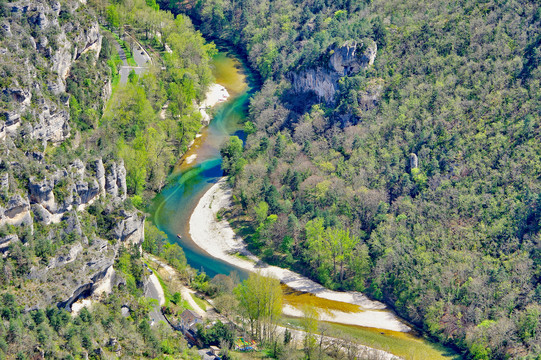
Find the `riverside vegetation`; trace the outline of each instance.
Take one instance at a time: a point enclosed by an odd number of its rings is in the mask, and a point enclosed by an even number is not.
[[[215,0],[207,1],[160,2],[172,10],[186,12],[198,20],[204,34],[228,40],[243,51],[266,82],[251,102],[246,145],[234,138],[223,148],[224,166],[234,187],[236,203],[233,219],[255,251],[270,263],[279,263],[305,273],[330,288],[361,290],[392,305],[398,313],[436,339],[459,347],[469,359],[535,358],[541,351],[541,297],[540,274],[541,186],[540,85],[541,9],[538,2],[529,0],[416,1],[362,0],[326,1],[245,1]],[[360,63],[378,48],[374,63],[336,73],[336,54],[354,50],[359,55],[348,64]]]

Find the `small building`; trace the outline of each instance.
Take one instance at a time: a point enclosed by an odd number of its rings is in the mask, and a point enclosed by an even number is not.
[[[215,346],[210,346],[210,352],[215,356],[219,356],[219,354],[221,350],[219,347]]]
[[[183,311],[180,317],[180,326],[183,332],[187,332],[188,330],[192,330],[196,331],[196,329],[195,325],[199,323],[203,323],[203,318],[196,313],[190,310],[187,310]]]

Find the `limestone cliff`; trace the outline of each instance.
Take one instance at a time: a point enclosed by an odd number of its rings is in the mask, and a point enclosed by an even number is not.
[[[30,120],[24,132],[26,138],[43,142],[57,143],[61,142],[70,136],[68,94],[66,94],[66,79],[74,62],[85,52],[92,51],[97,60],[101,49],[102,38],[97,21],[76,15],[81,4],[79,1],[67,1],[62,4],[58,1],[34,0],[22,0],[9,3],[10,17],[1,20],[0,33],[0,53],[0,70],[3,100],[0,112],[4,118],[2,126],[6,134],[15,134],[23,123],[23,119]],[[76,21],[62,21],[68,17]]]
[[[70,105],[76,97],[73,84],[87,78],[88,73],[80,70],[97,66],[93,73],[98,96],[92,110],[101,111],[112,91],[110,72],[105,60],[101,58],[103,39],[96,15],[81,0],[18,0],[0,4],[6,11],[0,13],[0,256],[9,257],[24,248],[32,248],[31,240],[51,245],[54,253],[32,259],[27,277],[40,292],[20,291],[27,307],[45,307],[54,303],[67,308],[80,297],[108,292],[123,279],[115,274],[113,267],[119,248],[123,246],[140,246],[144,238],[144,226],[145,216],[125,201],[128,193],[124,163],[111,153],[89,152],[84,148],[84,141],[96,141],[97,137],[89,139],[85,138]]]
[[[366,40],[363,42],[350,41],[340,46],[333,46],[329,48],[327,53],[328,59],[323,66],[319,66],[302,70],[297,72],[292,72],[289,76],[292,82],[294,91],[298,93],[312,91],[321,99],[328,103],[334,103],[340,78],[358,73],[361,69],[366,68],[374,63],[377,52],[377,44],[371,40]]]

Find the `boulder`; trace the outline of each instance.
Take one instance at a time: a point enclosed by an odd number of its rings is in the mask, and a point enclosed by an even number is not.
[[[54,219],[52,214],[40,204],[32,204],[31,208],[34,215],[35,220],[43,224],[48,225],[52,223]]]

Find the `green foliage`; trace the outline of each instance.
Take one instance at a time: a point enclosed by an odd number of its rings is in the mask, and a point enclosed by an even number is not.
[[[474,358],[504,359],[528,354],[535,357],[540,346],[538,317],[540,253],[537,245],[540,234],[540,131],[539,96],[541,11],[537,1],[468,2],[432,1],[425,3],[383,1],[363,2],[263,1],[247,4],[224,0],[205,2],[192,10],[202,22],[202,32],[225,38],[246,51],[250,62],[267,81],[250,103],[249,129],[244,152],[236,157],[246,164],[234,171],[234,193],[244,214],[252,217],[253,248],[268,259],[290,264],[328,286],[346,289],[366,289],[372,296],[392,304],[397,312],[444,342],[454,343]],[[328,66],[334,46],[353,40],[359,44],[358,54],[373,41],[378,45],[375,65],[339,80],[340,89],[333,103],[315,105],[321,100],[288,92],[289,81],[298,71]],[[266,227],[259,205],[263,199],[277,220]],[[413,152],[419,156],[419,168],[410,168],[409,156]],[[298,225],[288,226],[291,212],[297,217]],[[290,251],[291,262],[283,262]]]
[[[222,158],[222,168],[225,173],[233,177],[241,170],[244,163],[242,158],[243,144],[241,139],[236,136],[231,136],[227,143],[223,145],[220,151]]]
[[[282,309],[282,292],[279,280],[263,276],[257,273],[250,273],[249,278],[245,280],[233,290],[239,302],[240,313],[249,322],[252,335],[261,341],[266,341],[270,343],[273,341],[274,333],[274,327],[279,319]]]
[[[208,328],[204,327],[202,324],[198,324],[197,335],[205,348],[212,345],[220,345],[223,343],[229,344],[230,348],[233,343],[235,335],[234,324],[223,324],[219,319],[215,324]]]

